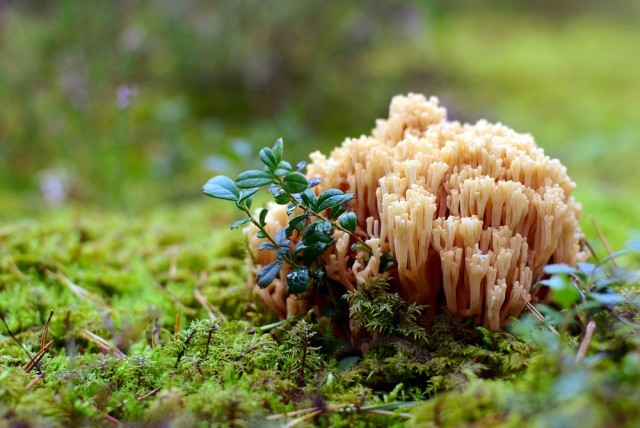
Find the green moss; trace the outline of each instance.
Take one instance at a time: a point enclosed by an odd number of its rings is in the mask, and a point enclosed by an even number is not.
[[[69,213],[62,212],[43,222],[4,226],[0,235],[0,309],[11,331],[31,355],[37,354],[50,310],[54,311],[48,335],[54,342],[37,367],[27,373],[23,367],[30,359],[0,325],[0,419],[5,423],[28,423],[36,425],[111,425],[113,418],[126,423],[167,423],[173,426],[239,426],[248,423],[277,425],[311,413],[300,425],[333,426],[404,426],[408,422],[420,426],[548,424],[566,425],[575,420],[597,423],[613,420],[620,426],[640,420],[637,408],[640,361],[638,302],[632,298],[615,313],[600,312],[593,318],[598,326],[586,359],[580,364],[574,360],[583,333],[577,324],[559,337],[528,319],[512,322],[511,332],[494,333],[446,313],[437,314],[428,325],[422,324],[421,308],[409,306],[382,281],[369,284],[349,297],[360,332],[353,336],[353,343],[338,336],[329,318],[310,315],[263,330],[255,326],[272,323],[275,319],[258,306],[246,287],[246,276],[240,237],[215,223],[201,210],[187,208],[173,211],[155,211],[142,218],[88,214],[80,221],[70,221]],[[637,279],[627,278],[626,290],[634,295]],[[381,306],[393,307],[393,317],[379,310]],[[195,295],[196,288],[207,302],[207,310]]]

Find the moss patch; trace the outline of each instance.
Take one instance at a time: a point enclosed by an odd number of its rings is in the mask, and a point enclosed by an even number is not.
[[[175,210],[157,210],[137,220],[119,215],[60,212],[43,221],[0,226],[0,310],[12,335],[0,324],[0,417],[3,422],[39,425],[112,425],[116,423],[168,423],[174,426],[213,426],[278,425],[294,421],[302,426],[377,426],[486,424],[582,420],[617,421],[622,425],[640,419],[636,407],[640,369],[637,314],[633,301],[618,315],[601,316],[587,359],[574,363],[582,332],[557,336],[527,319],[512,323],[512,332],[493,333],[442,313],[428,326],[409,324],[420,308],[406,308],[393,292],[380,287],[372,296],[351,296],[362,310],[356,315],[365,331],[366,352],[335,335],[328,318],[309,316],[275,325],[275,317],[258,306],[246,288],[242,241],[219,222],[227,221],[225,212],[213,214],[199,208],[183,208]],[[393,302],[398,317],[383,317],[371,302]],[[54,312],[45,338],[45,329],[50,311]],[[407,335],[397,331],[404,324]],[[38,357],[43,344],[48,349]]]

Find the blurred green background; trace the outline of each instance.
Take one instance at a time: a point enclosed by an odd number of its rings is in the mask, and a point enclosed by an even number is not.
[[[49,216],[61,209],[141,212],[160,206],[196,203],[213,212],[215,203],[200,196],[200,187],[210,176],[252,166],[255,150],[283,136],[292,160],[303,160],[312,149],[329,150],[347,137],[368,133],[377,117],[384,117],[392,95],[412,91],[438,96],[454,118],[470,122],[484,117],[532,134],[549,155],[560,158],[578,185],[576,196],[584,205],[583,227],[589,236],[595,236],[589,218],[593,216],[615,247],[623,244],[632,229],[640,228],[640,1],[524,1],[344,2],[276,1],[159,1],[0,0],[0,219],[4,222],[26,217]]]

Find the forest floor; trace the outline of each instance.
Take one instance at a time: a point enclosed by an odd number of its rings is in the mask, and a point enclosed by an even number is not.
[[[609,262],[585,264],[577,275],[593,286],[602,283],[612,295],[623,296],[598,306],[592,302],[562,311],[548,307],[545,322],[537,322],[531,314],[511,322],[508,332],[495,333],[441,313],[418,336],[404,337],[402,331],[371,342],[365,355],[334,335],[327,318],[312,316],[279,324],[272,314],[260,307],[247,288],[242,235],[227,229],[228,213],[189,207],[153,210],[141,217],[62,210],[45,220],[17,222],[0,227],[0,312],[5,324],[0,326],[0,425],[150,425],[169,422],[172,426],[308,426],[457,426],[464,424],[513,426],[524,423],[541,426],[629,426],[640,421],[640,389],[640,324],[638,295],[637,244],[631,243],[625,270]],[[382,288],[380,298],[394,294]],[[589,320],[596,333],[589,337]]]

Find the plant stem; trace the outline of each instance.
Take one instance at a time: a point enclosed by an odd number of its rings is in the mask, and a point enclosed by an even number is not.
[[[250,220],[264,235],[266,239],[271,242],[271,244],[275,246],[275,249],[272,251],[276,251],[279,246],[275,241],[261,225],[258,221],[256,221],[250,212],[249,208],[243,207],[243,211],[249,216]],[[291,266],[295,267],[296,263],[288,255],[284,255],[285,262]]]
[[[279,246],[275,241],[262,226],[259,222],[255,220],[249,209],[245,206],[242,206],[242,210],[247,214],[251,221],[264,235],[276,248],[276,250]]]

